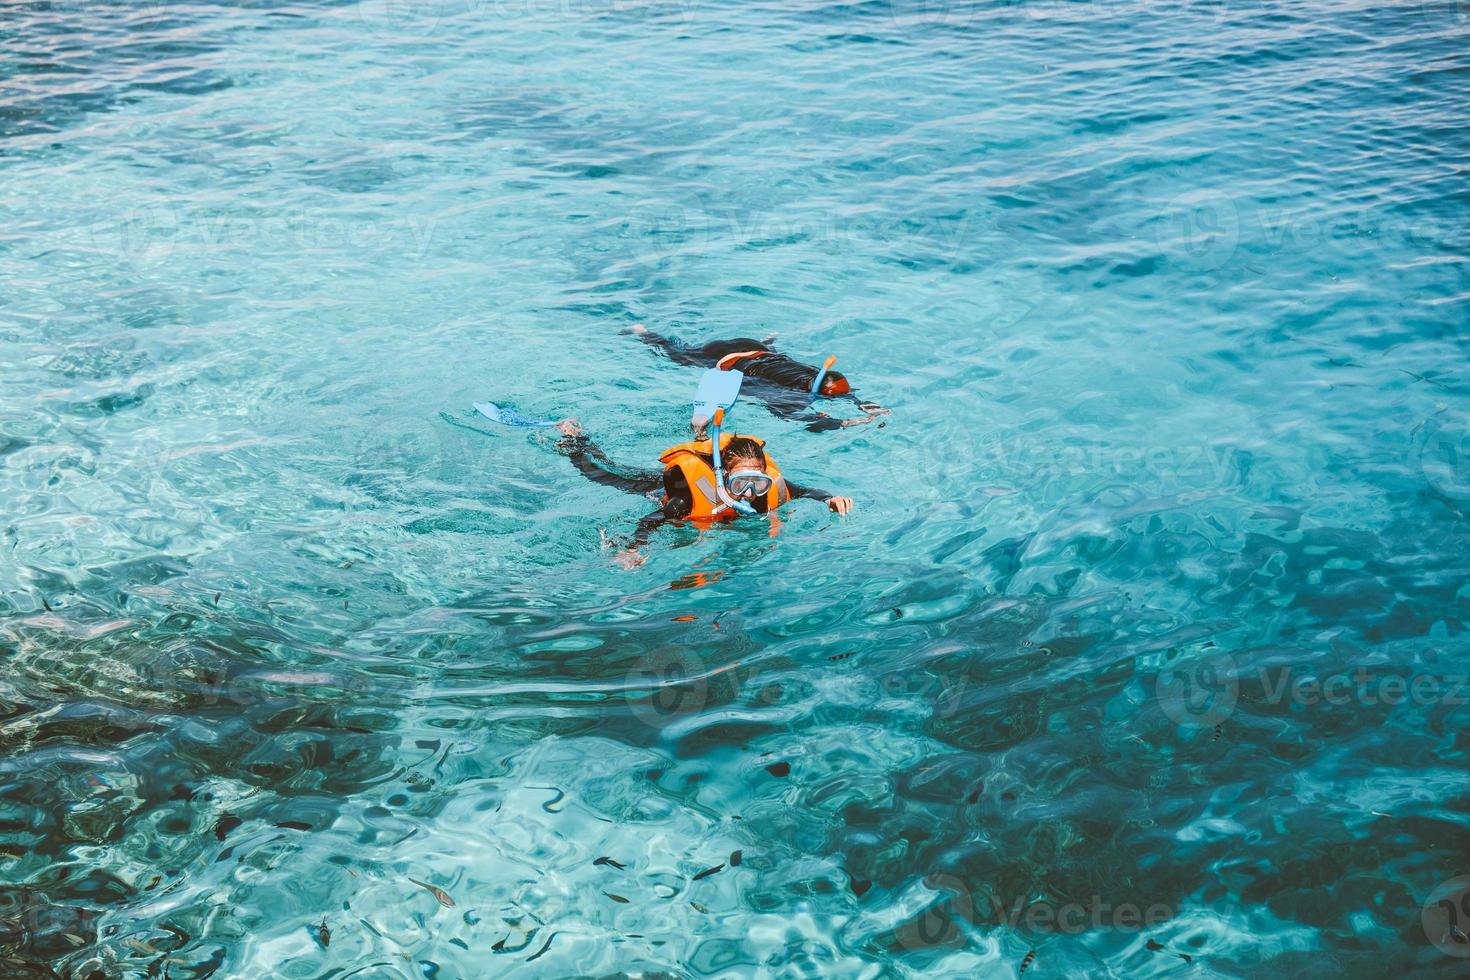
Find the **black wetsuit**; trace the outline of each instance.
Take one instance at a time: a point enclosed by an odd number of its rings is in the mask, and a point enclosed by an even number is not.
[[[716,367],[720,359],[735,353],[762,351],[762,356],[740,360],[735,366],[747,379],[744,390],[763,401],[777,417],[804,422],[809,431],[827,431],[843,427],[843,419],[831,417],[815,409],[811,389],[820,369],[771,350],[768,345],[751,338],[739,338],[711,342],[699,347],[693,347],[652,332],[636,335],[646,344],[662,352],[676,363],[694,366]],[[838,396],[823,396],[850,400],[861,410],[868,411],[869,405],[850,393]]]
[[[579,472],[593,482],[626,492],[651,497],[661,491],[668,498],[657,510],[640,519],[634,541],[641,542],[653,528],[666,521],[685,519],[693,509],[692,493],[679,467],[671,467],[663,471],[631,470],[619,466],[584,435],[562,437],[557,444],[559,450],[570,459]],[[834,495],[824,490],[800,485],[786,479],[789,499],[809,498],[825,502]],[[749,502],[757,513],[767,513],[767,499],[762,494]]]

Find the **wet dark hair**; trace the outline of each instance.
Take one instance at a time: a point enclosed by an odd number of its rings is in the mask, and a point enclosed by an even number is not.
[[[727,459],[738,456],[757,459],[763,469],[766,464],[766,457],[761,445],[748,437],[734,436],[722,450],[722,458]]]

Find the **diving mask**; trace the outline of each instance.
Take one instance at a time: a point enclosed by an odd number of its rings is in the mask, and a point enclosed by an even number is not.
[[[770,490],[773,481],[771,477],[763,471],[755,470],[739,470],[731,472],[728,476],[726,482],[730,495],[737,498],[749,496],[762,496]]]

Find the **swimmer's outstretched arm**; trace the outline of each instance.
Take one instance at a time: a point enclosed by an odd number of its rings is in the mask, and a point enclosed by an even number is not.
[[[844,516],[853,508],[854,502],[848,497],[834,495],[827,491],[817,488],[806,487],[787,480],[787,488],[791,499],[809,498],[826,503],[830,510]]]
[[[626,492],[643,495],[656,491],[663,481],[662,474],[651,471],[640,471],[618,466],[583,433],[575,421],[569,419],[557,424],[563,434],[556,444],[558,451],[569,458],[576,469],[585,477],[593,482]]]
[[[640,518],[631,537],[622,540],[608,539],[604,534],[604,543],[614,546],[617,550],[615,560],[625,568],[631,568],[642,564],[647,558],[638,549],[647,544],[653,532],[665,523],[683,518],[689,513],[690,504],[687,499],[673,498],[659,509]]]
[[[632,536],[623,543],[618,543],[619,550],[617,560],[627,568],[641,564],[646,559],[637,549],[646,544],[655,530],[665,523],[682,519],[688,516],[692,509],[692,501],[688,494],[687,485],[680,480],[665,478],[664,485],[668,498],[660,508],[640,518]]]
[[[773,415],[784,420],[806,423],[804,427],[809,431],[816,432],[830,431],[842,428],[871,423],[880,415],[890,414],[888,410],[875,403],[859,401],[851,395],[837,396],[841,399],[853,401],[865,415],[853,418],[838,418],[817,410],[816,406],[806,394],[767,394],[757,393],[756,397],[764,401]],[[823,399],[830,402],[837,399]]]
[[[656,511],[646,515],[639,520],[632,538],[632,546],[636,547],[645,543],[654,530],[667,522],[680,520],[688,516],[692,506],[688,498],[672,497]]]

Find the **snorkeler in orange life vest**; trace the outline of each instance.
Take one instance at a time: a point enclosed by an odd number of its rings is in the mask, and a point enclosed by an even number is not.
[[[746,378],[745,391],[763,401],[777,417],[805,423],[809,431],[826,431],[869,423],[890,411],[875,403],[861,400],[852,394],[849,381],[842,373],[829,369],[836,358],[831,358],[821,367],[804,364],[771,349],[768,343],[748,338],[714,341],[699,347],[693,347],[650,331],[640,323],[627,329],[647,345],[659,351],[676,363],[724,370],[739,369]],[[865,415],[857,418],[834,418],[816,408],[817,398],[851,400]]]
[[[662,471],[632,471],[618,466],[588,439],[574,418],[558,422],[526,417],[508,406],[479,401],[472,406],[480,415],[502,425],[521,428],[556,427],[563,435],[555,444],[584,476],[596,483],[659,500],[659,509],[640,519],[636,533],[619,558],[625,564],[639,564],[643,559],[636,549],[654,528],[667,521],[688,521],[704,527],[746,515],[770,515],[776,529],[775,511],[789,501],[805,496],[825,502],[831,511],[844,516],[854,507],[852,499],[790,482],[766,451],[763,440],[722,431],[726,414],[738,399],[745,376],[740,370],[713,368],[705,371],[693,396],[690,424],[696,439],[671,446],[659,455]]]
[[[631,471],[614,463],[583,432],[575,420],[566,419],[556,425],[563,434],[556,446],[585,477],[599,484],[650,497],[660,493],[660,507],[640,520],[631,545],[642,544],[653,529],[668,521],[688,521],[702,526],[735,519],[742,514],[769,514],[790,500],[806,497],[825,502],[830,510],[844,516],[854,507],[851,498],[834,495],[824,490],[800,485],[785,478],[758,438],[721,432],[719,436],[720,454],[716,461],[713,438],[706,438],[674,445],[660,454],[663,471]]]

